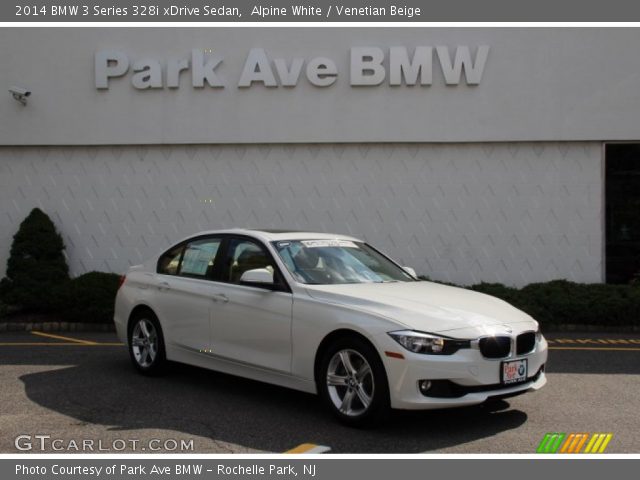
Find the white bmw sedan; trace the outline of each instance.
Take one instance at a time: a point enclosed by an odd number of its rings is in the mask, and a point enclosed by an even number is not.
[[[417,279],[412,269],[400,266],[371,246],[355,238],[339,235],[288,231],[234,230],[203,232],[188,238],[142,265],[130,268],[118,291],[115,308],[115,323],[120,339],[127,344],[132,362],[141,373],[156,374],[168,359],[313,393],[318,393],[339,419],[354,426],[369,423],[383,417],[391,409],[428,409],[468,406],[494,398],[504,398],[540,388],[546,383],[544,371],[548,346],[534,319],[499,299],[479,293]]]

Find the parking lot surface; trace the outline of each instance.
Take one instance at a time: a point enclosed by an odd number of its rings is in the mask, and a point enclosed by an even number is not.
[[[131,366],[126,350],[112,334],[102,333],[3,333],[0,337],[0,453],[45,452],[116,452],[229,453],[303,451],[316,445],[328,446],[333,453],[534,453],[546,432],[605,432],[613,434],[606,453],[640,453],[640,336],[627,334],[549,334],[548,384],[540,391],[487,405],[445,411],[395,412],[388,423],[374,429],[358,430],[337,424],[316,396],[184,365],[172,364],[164,376],[152,378],[141,376]]]

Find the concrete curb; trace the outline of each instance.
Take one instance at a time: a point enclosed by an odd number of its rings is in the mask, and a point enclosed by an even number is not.
[[[0,332],[29,332],[33,330],[45,332],[114,332],[115,328],[114,324],[101,324],[89,323],[67,322],[58,322],[54,321],[52,322],[0,322]]]

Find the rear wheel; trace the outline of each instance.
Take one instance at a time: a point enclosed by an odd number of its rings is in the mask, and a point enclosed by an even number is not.
[[[322,357],[320,373],[318,380],[318,390],[331,410],[343,423],[353,426],[366,426],[378,422],[387,416],[389,409],[389,393],[386,375],[383,364],[374,348],[367,342],[357,337],[339,339],[329,347]]]
[[[160,373],[165,365],[166,360],[163,336],[160,325],[156,316],[150,311],[144,311],[135,315],[131,320],[129,328],[129,334],[128,341],[130,357],[135,367],[142,373],[150,375]]]

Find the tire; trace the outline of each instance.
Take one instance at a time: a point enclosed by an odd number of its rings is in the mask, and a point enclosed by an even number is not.
[[[344,424],[355,427],[364,427],[378,424],[387,418],[390,410],[389,390],[386,372],[378,354],[371,344],[359,337],[353,336],[340,338],[329,345],[322,356],[317,383],[318,392],[334,415]]]
[[[141,373],[147,375],[156,375],[162,373],[166,364],[166,356],[163,335],[159,322],[155,314],[149,310],[137,312],[132,318],[129,323],[128,334],[128,348],[131,360],[135,368]]]

